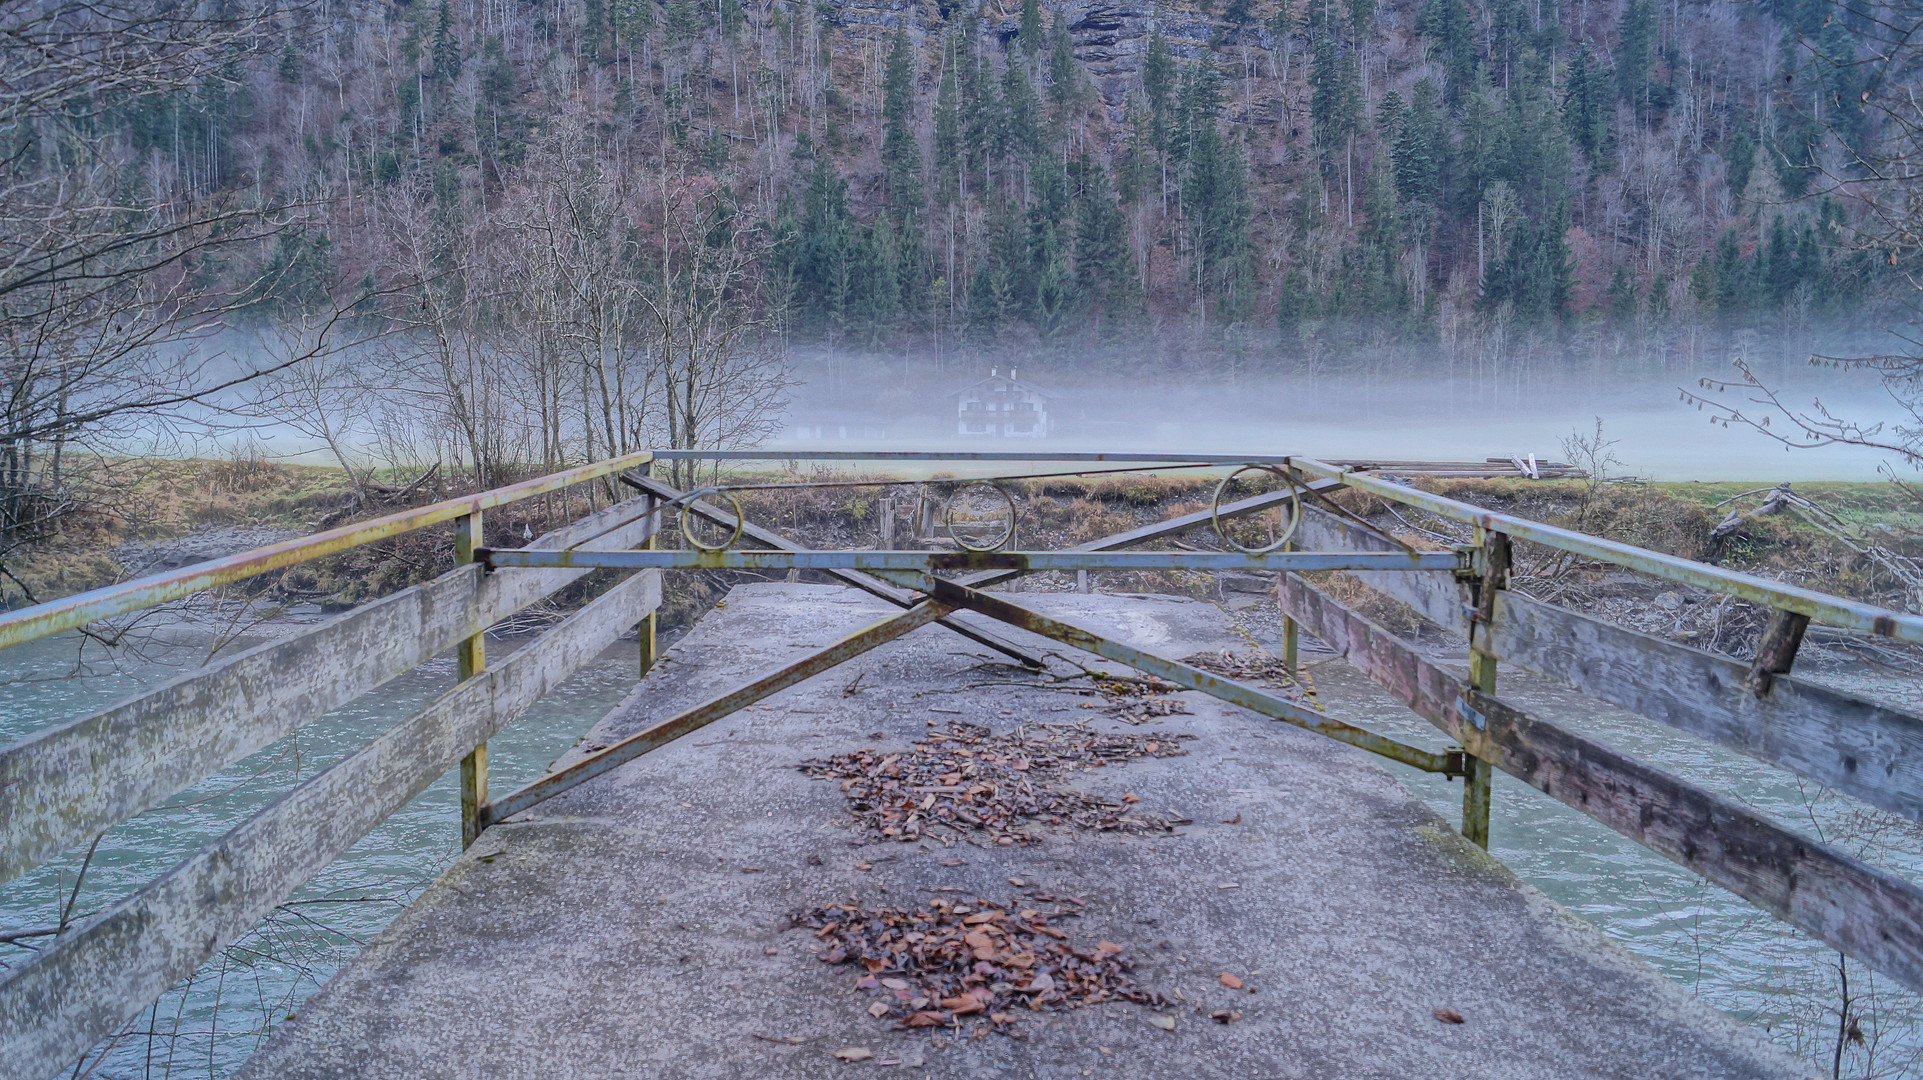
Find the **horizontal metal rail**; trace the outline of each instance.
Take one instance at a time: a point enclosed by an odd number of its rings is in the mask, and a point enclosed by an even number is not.
[[[1290,464],[1310,476],[1333,480],[1380,497],[1478,527],[1669,580],[1804,615],[1824,623],[1915,643],[1923,643],[1923,616],[1908,615],[1731,570],[1489,510],[1366,475],[1340,463],[1295,457]]]
[[[787,551],[811,550],[789,540],[772,530],[736,516],[697,498],[682,505],[682,512],[696,515],[731,531],[738,529],[749,540],[766,548]],[[922,598],[908,591],[854,571],[837,569],[825,572],[837,580],[867,592],[901,608],[913,607]],[[1043,660],[996,636],[952,618],[942,618],[939,624],[960,635],[1011,657],[1026,667],[1039,669],[1045,666]],[[624,484],[663,500],[674,501],[686,499],[686,493],[651,477],[628,471],[619,477]]]
[[[921,571],[966,570],[1098,570],[1121,571],[1166,570],[1272,570],[1459,571],[1469,566],[1469,552],[1302,552],[1280,551],[1258,554],[1238,552],[1101,552],[1073,551],[933,552],[852,550],[836,551],[704,551],[670,550],[618,551],[479,549],[475,558],[491,568],[552,568],[663,569]]]
[[[9,647],[108,618],[151,607],[220,586],[576,484],[614,474],[648,463],[653,454],[643,451],[571,469],[485,492],[410,510],[99,589],[0,615],[0,648]]]
[[[1070,463],[1093,462],[1167,464],[1282,464],[1291,459],[1287,455],[1259,454],[1027,451],[814,451],[757,449],[753,450],[655,450],[657,460],[740,461],[918,461],[922,462],[987,461]],[[1468,474],[1515,473],[1514,466],[1484,461],[1431,461],[1376,459],[1333,459],[1329,462],[1347,467],[1417,472],[1440,469]],[[1568,464],[1543,462],[1540,469],[1560,470],[1572,468]]]

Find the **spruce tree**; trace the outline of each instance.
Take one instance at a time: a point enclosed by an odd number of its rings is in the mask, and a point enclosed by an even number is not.
[[[585,18],[581,40],[581,51],[582,59],[590,63],[598,62],[602,45],[602,37],[606,19],[606,6],[603,0],[584,0],[584,10]]]
[[[1049,97],[1058,127],[1065,125],[1071,108],[1080,98],[1082,72],[1074,53],[1074,42],[1068,28],[1066,15],[1056,17],[1050,51],[1050,74]]]
[[[1732,138],[1724,156],[1729,191],[1732,196],[1740,198],[1747,189],[1749,179],[1755,165],[1756,147],[1747,124],[1739,119],[1736,133]]]
[[[437,23],[432,50],[432,76],[438,79],[451,81],[459,76],[461,65],[460,47],[453,30],[451,10],[448,0],[441,0],[438,11]]]
[[[1608,316],[1611,323],[1620,328],[1628,326],[1634,320],[1637,309],[1636,287],[1625,265],[1618,262],[1615,268],[1607,290]]]
[[[1018,30],[1020,43],[1026,56],[1031,59],[1038,56],[1045,44],[1043,22],[1039,0],[1022,0],[1022,5]]]
[[[1648,102],[1649,79],[1654,67],[1657,39],[1657,13],[1653,0],[1628,0],[1619,29],[1618,43],[1614,53],[1619,96],[1641,115]]]
[[[961,114],[959,84],[955,68],[958,61],[955,32],[951,29],[944,39],[943,73],[939,85],[933,120],[933,145],[935,164],[934,204],[938,207],[945,207],[962,199],[960,182],[965,160],[964,129]]]
[[[613,0],[611,15],[614,36],[618,45],[631,53],[639,49],[644,43],[653,23],[653,0]]]
[[[1029,211],[1029,241],[1030,275],[1032,280],[1030,313],[1035,329],[1044,340],[1056,339],[1067,330],[1076,307],[1077,293],[1071,258],[1073,240],[1071,215],[1066,179],[1059,169],[1050,168],[1038,172],[1035,179],[1035,199]]]
[[[1591,163],[1591,171],[1597,171],[1598,159],[1606,144],[1609,121],[1614,112],[1608,74],[1599,68],[1590,52],[1588,43],[1583,43],[1569,69],[1562,109],[1563,120],[1571,140],[1580,147]]]
[[[1082,158],[1074,164],[1081,188],[1077,204],[1074,261],[1078,300],[1084,310],[1113,321],[1130,319],[1140,301],[1140,285],[1127,237],[1125,222],[1105,171],[1098,161]]]
[[[883,114],[885,130],[881,151],[888,201],[905,227],[917,223],[919,211],[923,204],[923,185],[919,147],[914,134],[914,74],[916,66],[913,46],[905,30],[897,28],[885,66]]]
[[[997,130],[992,134],[997,156],[1012,165],[1027,167],[1033,157],[1041,151],[1045,143],[1040,116],[1040,104],[1019,53],[1011,50],[1003,73],[1001,99],[997,113]]]
[[[1314,141],[1321,153],[1325,171],[1332,171],[1349,150],[1349,140],[1359,131],[1361,108],[1358,73],[1354,53],[1342,43],[1334,19],[1325,17],[1317,20],[1312,29],[1314,37],[1310,74],[1311,96],[1310,110]]]
[[[1417,31],[1441,49],[1447,76],[1449,101],[1458,101],[1471,87],[1476,75],[1477,61],[1475,53],[1474,26],[1464,0],[1424,0],[1416,25]]]
[[[1227,322],[1244,317],[1252,303],[1249,278],[1253,211],[1246,158],[1238,141],[1224,140],[1213,115],[1195,118],[1190,129],[1186,173],[1181,194],[1183,215],[1189,234],[1197,288],[1202,299],[1215,301],[1217,316]]]
[[[1294,347],[1302,341],[1305,321],[1316,316],[1316,299],[1301,268],[1291,268],[1285,276],[1281,286],[1277,307],[1277,327],[1283,347]]]

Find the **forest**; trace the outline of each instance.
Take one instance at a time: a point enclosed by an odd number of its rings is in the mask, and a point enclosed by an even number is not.
[[[1897,9],[1813,0],[1572,0],[1197,0],[1170,4],[721,0],[316,0],[255,10],[15,1],[4,5],[15,80],[0,118],[6,161],[6,489],[27,499],[79,449],[128,448],[188,414],[290,426],[348,467],[458,465],[475,479],[650,445],[741,445],[773,430],[801,353],[825,353],[858,378],[908,356],[971,369],[985,358],[1067,360],[1118,373],[1284,372],[1361,363],[1508,376],[1563,369],[1690,374],[1726,360],[1796,362],[1905,316],[1915,239],[1902,193],[1914,140],[1897,103],[1915,65]]]

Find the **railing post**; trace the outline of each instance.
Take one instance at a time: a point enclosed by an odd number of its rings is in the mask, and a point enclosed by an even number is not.
[[[1283,656],[1286,671],[1291,679],[1299,682],[1299,640],[1300,630],[1297,621],[1285,611],[1282,618]],[[1279,598],[1287,572],[1276,575]],[[1290,551],[1296,550],[1295,542],[1291,540],[1284,544],[1284,550]]]
[[[1482,547],[1483,563],[1481,579],[1476,588],[1476,604],[1470,623],[1469,684],[1486,695],[1495,693],[1497,674],[1492,625],[1497,591],[1505,586],[1510,562],[1510,543],[1507,534],[1477,529],[1477,537]],[[1462,832],[1465,838],[1485,849],[1489,846],[1490,830],[1492,766],[1488,762],[1467,754],[1465,760]]]
[[[639,676],[645,677],[656,663],[657,641],[657,611],[651,610],[637,626]],[[645,548],[654,551],[658,546],[658,538],[663,522],[651,517]],[[660,512],[663,501],[649,494],[645,507],[650,516]],[[640,467],[644,476],[653,476],[653,461]]]
[[[481,832],[480,811],[487,802],[487,746],[482,742],[462,759],[460,767],[461,787],[461,828],[463,849],[471,845]],[[473,562],[475,549],[484,545],[482,511],[476,510],[455,521],[455,557],[458,565]],[[464,682],[485,670],[485,627],[481,632],[460,641],[457,646],[459,679]]]

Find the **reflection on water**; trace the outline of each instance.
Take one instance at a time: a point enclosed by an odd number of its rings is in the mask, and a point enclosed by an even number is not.
[[[113,1078],[225,1075],[249,1055],[266,1027],[288,1015],[446,865],[458,851],[458,769],[441,778],[305,886],[295,897],[137,1021],[92,1075]],[[0,887],[0,932],[54,926],[71,899],[74,918],[100,909],[159,875],[290,789],[353,751],[454,684],[456,668],[451,654],[422,666],[147,812],[107,832],[74,892],[85,847]],[[0,651],[0,743],[151,688],[206,661],[205,638],[189,634],[143,646],[140,657],[115,662],[92,647],[76,670],[77,638],[65,636]],[[488,745],[494,790],[509,790],[534,778],[631,687],[638,657],[631,641],[615,647],[549,694]],[[23,947],[0,945],[0,964],[17,965],[32,955]],[[490,654],[504,657],[516,642],[489,640]]]
[[[1532,883],[1716,1005],[1771,1034],[1827,1071],[1840,1031],[1837,956],[1733,896],[1532,789],[1498,775],[1493,826],[1494,853]],[[267,1026],[287,1016],[457,853],[457,787],[453,774],[442,778],[301,890],[298,896],[139,1019],[93,1075],[113,1078],[224,1075],[248,1055]],[[450,656],[424,666],[108,833],[78,889],[72,912],[81,916],[125,895],[454,684],[454,663]],[[1914,879],[1923,879],[1923,841],[1916,827],[1800,784],[1787,774],[1540,681],[1505,672],[1503,694],[1618,748]],[[205,644],[154,645],[139,659],[74,671],[75,639],[62,637],[0,653],[0,741],[12,739],[157,684],[203,662]],[[536,776],[631,687],[637,657],[630,642],[590,664],[489,744],[495,789],[507,790]],[[1852,964],[1848,975],[1865,1042],[1849,1045],[1845,1076],[1916,1076],[1923,1021],[1919,998]],[[83,849],[0,887],[0,931],[54,925],[74,891]],[[1432,728],[1363,686],[1353,672],[1325,664],[1315,669],[1327,699],[1346,715],[1430,746],[1438,741]],[[1824,680],[1913,710],[1923,708],[1923,688],[1912,681],[1853,673]],[[1461,787],[1397,767],[1399,777],[1452,821],[1459,815]],[[24,948],[0,945],[0,963],[17,964],[31,955]],[[503,656],[513,643],[495,641],[489,649]]]
[[[1491,852],[1518,874],[1717,1007],[1760,1028],[1828,1074],[1840,1032],[1847,1040],[1842,1076],[1923,1076],[1923,998],[1851,961],[1847,970],[1853,1015],[1862,1017],[1860,1045],[1839,1022],[1842,994],[1838,954],[1746,902],[1531,787],[1499,773],[1493,789]],[[1915,881],[1923,879],[1923,828],[1796,778],[1791,774],[1585,697],[1555,684],[1507,669],[1499,678],[1502,694],[1537,713],[1865,860]],[[1436,730],[1365,686],[1360,675],[1327,664],[1316,669],[1327,699],[1346,715],[1359,711],[1370,725],[1426,745],[1439,745]],[[1911,711],[1923,710],[1923,687],[1913,680],[1861,673],[1804,676]],[[1451,822],[1460,818],[1461,786],[1393,765],[1398,777]]]

